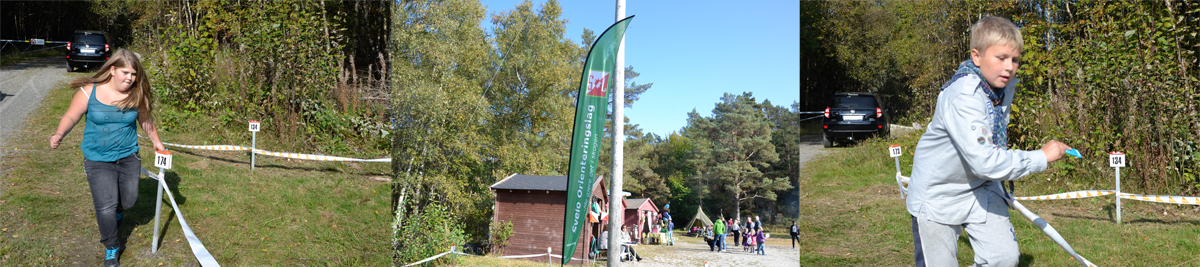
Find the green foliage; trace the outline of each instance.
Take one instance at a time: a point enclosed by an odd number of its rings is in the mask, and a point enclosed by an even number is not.
[[[502,249],[508,245],[509,239],[512,235],[513,231],[513,225],[511,217],[509,220],[494,221],[491,228],[492,238],[491,242],[492,246],[492,253],[500,254]]]
[[[718,201],[719,208],[732,206],[731,211],[740,213],[743,202],[760,198],[774,201],[777,196],[776,191],[791,189],[790,179],[785,176],[767,176],[763,173],[780,159],[771,140],[774,127],[763,111],[763,105],[755,101],[751,93],[746,93],[740,95],[725,94],[714,109],[712,117],[700,117],[694,110],[689,116],[687,130],[691,137],[704,140],[710,145],[701,149],[689,159],[696,166],[701,166],[699,174],[704,183],[710,184],[708,189],[710,198]]]
[[[458,220],[457,216],[439,203],[434,202],[417,211],[405,222],[401,230],[393,232],[393,240],[407,240],[393,247],[395,254],[393,263],[399,265],[415,262],[434,255],[448,251],[451,246],[465,244],[467,238],[463,231],[463,226]],[[433,265],[443,265],[448,264],[451,258],[441,258],[434,261]]]
[[[391,152],[394,158],[395,191],[412,192],[413,200],[403,206],[422,206],[431,201],[443,202],[468,225],[467,234],[475,241],[481,241],[490,222],[491,197],[487,187],[497,180],[487,168],[491,157],[482,126],[492,118],[487,109],[489,102],[482,97],[491,59],[488,41],[479,24],[483,17],[484,8],[475,1],[459,1],[437,2],[401,2],[394,7],[392,20],[395,24],[392,37],[394,60],[391,71],[391,87],[395,118],[394,142]]]
[[[489,33],[481,25],[486,10],[478,1],[454,0],[450,1],[404,1],[394,6],[391,48],[395,57],[390,74],[395,131],[392,149],[394,162],[396,201],[405,196],[417,196],[400,205],[401,217],[412,215],[418,207],[437,201],[460,218],[472,242],[484,242],[493,235],[491,184],[514,173],[541,175],[566,175],[574,99],[587,46],[575,43],[564,37],[566,22],[555,0],[536,7],[528,1],[489,17],[493,26]],[[669,189],[657,179],[648,162],[631,161],[627,166],[627,185],[650,197],[666,198]],[[628,104],[652,85],[633,83],[637,74],[628,66],[627,85],[633,90],[625,95]],[[628,152],[639,153],[649,149],[648,140],[627,142]],[[584,30],[585,40],[592,33]],[[636,125],[627,125],[632,133]]]
[[[120,21],[127,16],[132,33],[162,105],[179,108],[178,112],[165,115],[164,128],[185,128],[187,122],[201,116],[219,118],[220,126],[242,128],[246,120],[258,120],[264,123],[264,134],[272,134],[286,146],[281,149],[353,156],[370,156],[388,148],[387,111],[369,99],[384,99],[371,95],[382,89],[381,82],[373,82],[371,70],[362,71],[355,69],[355,60],[347,60],[346,53],[357,53],[359,45],[348,40],[346,16],[373,16],[369,11],[356,11],[362,3],[322,2],[228,1],[185,1],[181,2],[148,2],[130,6],[123,2],[105,3],[94,8],[106,19]],[[366,79],[357,78],[365,73]]]

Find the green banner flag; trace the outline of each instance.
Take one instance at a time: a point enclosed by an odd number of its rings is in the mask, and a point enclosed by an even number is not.
[[[592,186],[595,182],[600,143],[604,133],[604,127],[610,88],[615,83],[624,81],[615,81],[613,76],[617,52],[628,23],[634,16],[630,16],[615,23],[603,32],[593,45],[584,64],[578,97],[572,137],[563,237],[562,264],[567,264],[571,259],[587,220],[586,215],[591,204]],[[610,219],[623,218],[623,213],[614,213]]]

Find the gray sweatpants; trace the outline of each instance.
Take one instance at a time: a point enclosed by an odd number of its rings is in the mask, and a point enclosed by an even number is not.
[[[1002,197],[993,193],[989,195],[986,219],[984,223],[971,223],[959,225],[948,225],[930,221],[927,214],[924,210],[916,217],[917,231],[914,231],[916,244],[922,253],[918,257],[917,262],[923,262],[927,266],[960,266],[957,260],[958,245],[956,241],[965,227],[974,250],[975,266],[1000,267],[1006,267],[1017,266],[1020,256],[1016,237],[1010,221],[1007,204]]]

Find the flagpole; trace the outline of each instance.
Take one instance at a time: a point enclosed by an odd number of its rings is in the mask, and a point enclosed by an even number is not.
[[[624,209],[620,208],[623,203],[622,195],[623,175],[623,130],[624,82],[624,39],[622,35],[617,52],[614,71],[615,72],[612,109],[613,109],[612,124],[612,139],[613,143],[611,180],[609,194],[610,205],[609,214],[609,259],[607,263],[607,267],[616,267],[620,265],[620,253],[612,253],[621,250],[620,225],[624,220]],[[625,0],[616,0],[616,17],[614,21],[618,22],[625,18]],[[618,259],[614,261],[615,254]]]

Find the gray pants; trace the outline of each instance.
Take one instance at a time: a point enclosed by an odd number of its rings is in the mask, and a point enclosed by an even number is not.
[[[982,223],[971,223],[959,225],[946,225],[929,220],[927,213],[923,212],[916,217],[915,243],[921,253],[916,255],[918,264],[923,262],[926,266],[959,266],[957,259],[958,245],[956,241],[965,227],[975,254],[975,266],[1000,267],[1006,267],[1017,266],[1020,256],[1016,237],[1009,218],[1008,207],[1003,198],[995,194],[989,194],[986,221]]]
[[[116,213],[132,208],[137,199],[141,165],[140,157],[136,152],[114,162],[100,162],[84,159],[84,169],[91,191],[95,212],[96,220],[98,224],[101,236],[100,242],[107,248],[114,248],[120,245],[117,235],[119,226],[116,217]]]

